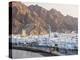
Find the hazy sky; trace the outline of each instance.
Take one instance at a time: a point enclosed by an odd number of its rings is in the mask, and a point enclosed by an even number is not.
[[[64,15],[69,15],[74,17],[78,17],[78,6],[77,5],[73,5],[61,4],[56,4],[52,3],[54,4],[50,3],[32,3],[30,2],[26,3],[25,1],[25,3],[27,6],[32,5],[36,5],[36,4],[48,10],[52,9],[53,8],[57,10],[58,11],[59,11]]]

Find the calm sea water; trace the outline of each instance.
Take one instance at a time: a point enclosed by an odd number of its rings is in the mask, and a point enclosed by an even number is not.
[[[23,50],[10,49],[11,50],[12,50],[12,58],[16,59],[17,58],[31,58],[40,57],[51,56],[51,54],[44,53],[38,52],[40,53],[36,52],[28,51]]]

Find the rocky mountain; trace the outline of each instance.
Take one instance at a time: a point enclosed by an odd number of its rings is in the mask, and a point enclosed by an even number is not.
[[[22,33],[22,29],[25,29],[26,31],[26,33],[27,35],[34,34],[32,35],[37,34],[47,34],[49,31],[49,25],[51,27],[51,31],[54,32],[65,32],[70,31],[68,32],[74,31],[78,32],[78,18],[76,17],[68,16],[70,15],[65,16],[59,11],[58,11],[53,8],[51,10],[47,10],[44,8],[38,5],[34,5],[26,6],[24,3],[12,1],[12,2],[9,3],[9,9],[12,9],[12,20],[11,18],[12,22],[12,34],[21,34]]]

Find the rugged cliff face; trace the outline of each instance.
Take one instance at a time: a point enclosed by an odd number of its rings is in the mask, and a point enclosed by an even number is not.
[[[32,35],[37,34],[47,34],[48,32],[48,27],[49,29],[48,25],[52,26],[51,27],[51,31],[54,32],[64,32],[71,31],[69,32],[74,31],[76,31],[77,33],[78,27],[78,18],[70,16],[69,15],[65,16],[58,11],[52,8],[50,11],[49,9],[49,11],[44,8],[37,5],[33,5],[27,6],[24,4],[20,2],[16,2],[14,1],[11,3],[9,3],[9,8],[12,8],[12,34],[21,34],[22,33],[22,29],[26,29],[26,34],[31,35],[29,34],[34,34]]]

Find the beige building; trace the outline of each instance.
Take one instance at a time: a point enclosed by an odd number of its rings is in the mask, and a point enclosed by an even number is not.
[[[22,34],[21,35],[22,37],[26,37],[27,36],[26,31],[25,29],[22,29]]]

